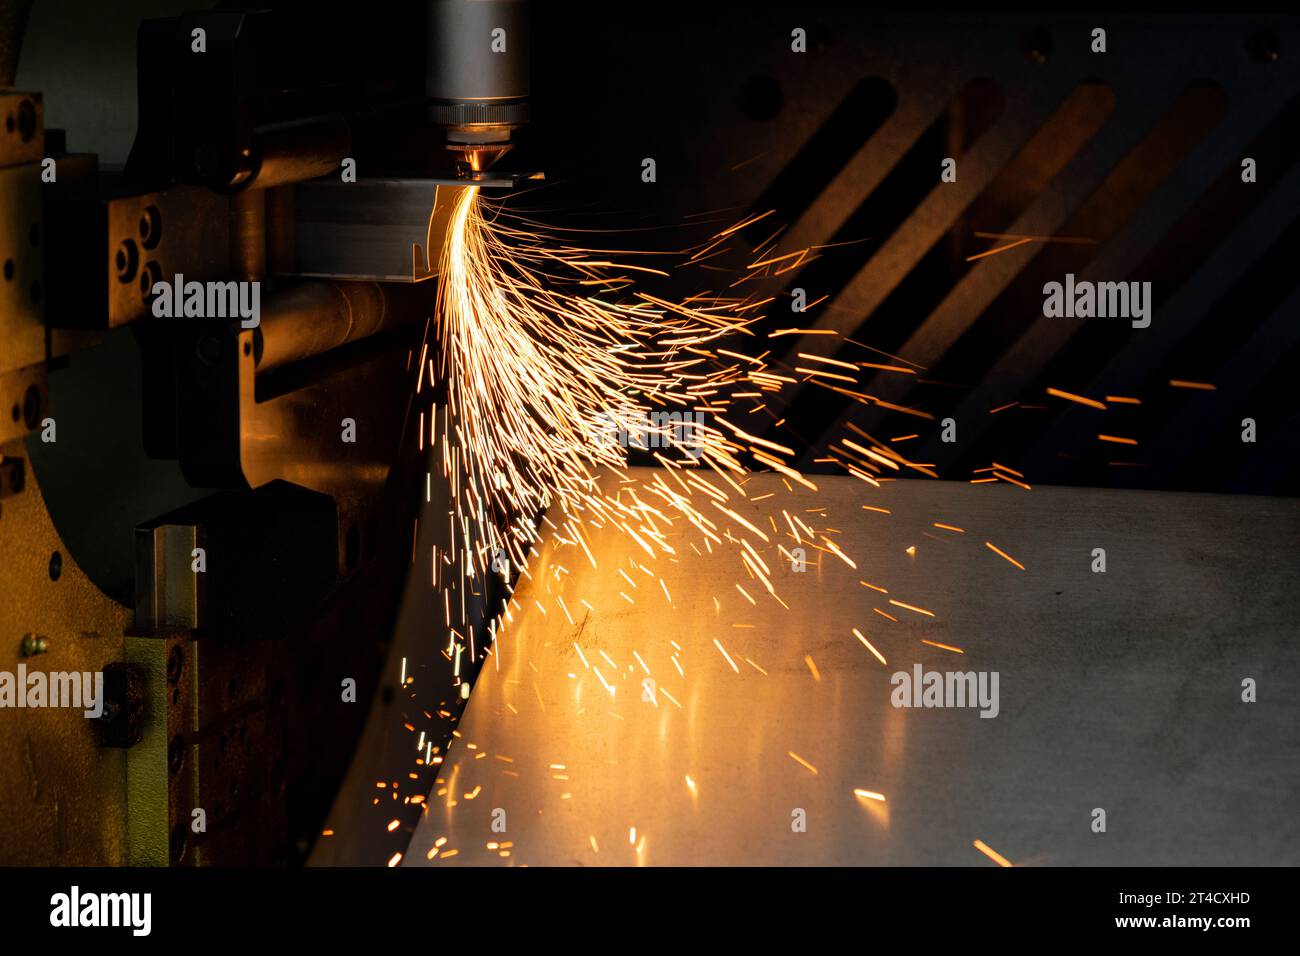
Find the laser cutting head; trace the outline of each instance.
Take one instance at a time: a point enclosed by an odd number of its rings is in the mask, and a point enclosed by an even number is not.
[[[528,0],[428,0],[428,59],[426,87],[429,120],[445,131],[447,147],[453,154],[459,168],[477,172],[486,169],[512,147],[516,131],[528,121],[529,70],[528,53]]]

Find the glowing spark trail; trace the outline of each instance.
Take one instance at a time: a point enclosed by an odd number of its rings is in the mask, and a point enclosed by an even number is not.
[[[698,555],[728,552],[736,561],[737,580],[724,596],[746,612],[769,600],[788,609],[777,590],[781,561],[820,568],[823,555],[854,570],[859,564],[835,542],[825,509],[793,498],[819,491],[797,468],[796,441],[782,442],[758,434],[756,398],[776,400],[788,387],[824,388],[866,404],[930,420],[935,416],[845,389],[870,369],[915,375],[921,369],[797,353],[801,367],[727,348],[746,335],[754,346],[788,335],[839,335],[823,328],[753,332],[772,296],[700,293],[678,302],[644,292],[643,284],[670,274],[629,253],[577,246],[566,233],[552,233],[467,186],[456,190],[440,255],[434,315],[414,369],[421,449],[427,447],[443,477],[447,502],[445,541],[434,548],[432,586],[442,591],[439,649],[454,669],[454,694],[463,701],[486,655],[499,659],[500,637],[521,607],[512,590],[517,575],[531,579],[535,606],[543,617],[558,610],[572,628],[573,657],[564,665],[580,699],[588,671],[598,682],[587,691],[623,708],[636,705],[636,672],[672,675],[648,647],[617,663],[582,635],[595,608],[582,594],[560,593],[571,572],[555,562],[539,568],[543,543],[567,547],[574,560],[597,564],[590,541],[599,530],[623,534],[636,557],[609,571],[622,579],[611,591],[642,613],[647,601],[672,613],[686,597],[655,571],[656,561],[675,563],[688,547]],[[912,472],[937,478],[930,466],[910,461],[894,446],[849,423],[853,436],[831,444],[823,461],[862,481],[867,495]],[[716,636],[706,664],[672,641],[671,665],[684,682],[692,666],[725,668],[747,680],[768,678],[770,672],[748,657],[741,629],[728,650]],[[791,496],[791,506],[764,520],[746,487],[757,470],[775,474]],[[779,253],[752,245],[743,283],[785,262],[802,263],[812,249]],[[728,241],[770,214],[764,212],[716,233],[685,262],[716,258]],[[666,687],[641,698],[655,708],[684,707]],[[426,768],[447,760],[421,732],[419,749]],[[993,478],[1028,488],[1019,472],[994,463]],[[883,667],[888,659],[860,630],[851,633]],[[1104,410],[1102,402],[1049,388],[1052,396]],[[931,619],[935,612],[890,597],[888,605]],[[815,686],[827,679],[811,655],[800,653]],[[631,471],[630,455],[653,458],[655,469]],[[985,547],[1022,571],[1025,565],[987,541]],[[791,750],[789,758],[815,777],[819,768]],[[627,836],[640,856],[647,841],[633,826]],[[455,857],[442,838],[427,858]],[[480,786],[460,793],[467,802],[490,792]],[[858,788],[858,797],[884,803],[883,794]],[[963,536],[959,525],[933,522],[935,528]],[[699,780],[684,777],[691,799],[698,795]],[[552,701],[532,682],[539,709]],[[456,807],[451,785],[435,793]],[[863,504],[863,510],[892,516],[892,509]],[[426,475],[425,501],[433,501],[433,478]],[[961,648],[926,640],[932,646],[961,655]],[[401,687],[414,681],[402,664]],[[897,625],[898,618],[876,607],[875,612]],[[886,588],[862,581],[863,587],[887,594]],[[488,586],[503,581],[505,598]]]
[[[697,396],[729,374],[711,370],[701,348],[718,337],[744,328],[748,321],[701,303],[677,306],[643,294],[630,304],[608,302],[577,286],[627,269],[662,274],[659,270],[623,266],[569,246],[544,244],[536,233],[511,226],[485,206],[475,186],[457,194],[442,252],[435,325],[449,409],[442,459],[453,497],[458,499],[459,558],[466,578],[523,565],[538,538],[535,517],[554,505],[553,524],[581,543],[583,521],[620,526],[653,556],[668,515],[644,502],[635,487],[608,494],[599,489],[597,472],[626,468],[629,447],[656,451],[665,464],[678,469],[705,466],[719,472],[744,473],[736,454],[743,448],[706,423]],[[702,529],[714,526],[683,496],[662,485],[650,491],[668,507]],[[729,508],[726,515],[747,524]]]

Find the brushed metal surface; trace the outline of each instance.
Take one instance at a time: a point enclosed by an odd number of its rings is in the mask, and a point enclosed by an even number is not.
[[[1300,782],[1296,571],[1300,568],[1300,502],[1283,499],[904,481],[874,491],[851,479],[819,479],[822,492],[792,494],[768,475],[749,483],[751,497],[774,493],[741,513],[764,528],[769,514],[828,505],[819,526],[841,529],[833,538],[859,565],[811,550],[807,572],[795,575],[770,545],[761,550],[787,611],[748,579],[733,551],[697,556],[684,534],[669,535],[676,557],[651,559],[620,532],[592,530],[590,545],[599,570],[573,549],[545,549],[516,594],[514,620],[475,689],[402,865],[993,864],[971,845],[978,838],[1017,864],[1294,864],[1300,861],[1300,828],[1292,811]],[[890,706],[890,675],[919,663],[929,670],[998,671],[1001,713],[989,720],[968,709],[903,709]],[[850,632],[856,626],[889,661],[884,667]],[[1241,681],[1258,681],[1259,703],[1241,702]],[[1107,833],[1091,832],[1094,807],[1107,810]],[[984,546],[988,540],[1025,565],[1022,572]],[[1106,549],[1107,572],[1092,572],[1094,548]],[[887,603],[890,598],[934,612],[931,618]],[[791,831],[796,809],[806,811],[806,832]],[[642,660],[657,684],[647,703]],[[491,829],[497,809],[505,811],[505,833]],[[884,803],[854,795],[857,788],[884,794]],[[759,601],[753,606],[735,588],[738,581]],[[714,643],[715,637],[739,667],[734,671]],[[960,646],[964,655],[921,643]]]
[[[419,282],[436,275],[438,258],[455,196],[464,185],[432,179],[365,179],[349,183],[321,179],[296,184],[293,205],[296,242],[296,265],[288,273],[305,276],[396,282]],[[509,180],[491,185],[510,185]]]

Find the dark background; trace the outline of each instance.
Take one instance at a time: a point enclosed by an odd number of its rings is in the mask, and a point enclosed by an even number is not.
[[[914,386],[891,401],[958,422],[958,443],[935,442],[938,422],[857,407],[823,389],[805,388],[771,416],[789,418],[768,436],[804,443],[807,468],[851,421],[882,440],[919,432],[903,452],[958,480],[995,461],[1025,472],[1031,482],[1295,495],[1300,489],[1300,320],[1296,270],[1300,107],[1295,22],[1273,16],[892,12],[807,3],[783,10],[762,6],[654,7],[623,19],[562,4],[535,18],[535,120],[528,152],[558,185],[542,194],[590,226],[676,226],[674,239],[653,231],[623,237],[630,242],[686,245],[753,212],[777,211],[740,235],[752,243],[768,238],[774,222],[804,225],[804,242],[846,243],[806,267],[757,287],[779,297],[803,286],[810,302],[828,294],[841,330],[857,341],[927,366]],[[1103,281],[1151,281],[1154,300],[1153,326],[1139,330],[1120,320],[1041,319],[1042,285],[1069,272]],[[1004,243],[974,238],[975,230],[1017,233],[1016,221],[1048,223],[1044,232],[1092,239],[1091,245],[1035,244],[972,264],[966,257]],[[1098,398],[1115,393],[1143,401],[1098,412],[1046,396],[1047,386]],[[946,228],[933,228],[934,193],[962,189],[961,208]],[[985,295],[974,271],[991,265],[1012,271],[998,292]],[[817,308],[794,321],[777,298],[768,327],[808,326]],[[946,155],[959,158],[959,184],[939,185],[937,170]],[[808,30],[808,53],[791,54],[788,34],[795,25]],[[1258,182],[1242,184],[1239,161],[1248,155],[1258,162]],[[1089,52],[1092,27],[1108,30],[1108,53]],[[655,156],[659,182],[640,182],[640,159]],[[1215,392],[1171,388],[1170,379],[1214,383]],[[702,278],[693,272],[677,281],[679,294],[698,292]],[[1137,447],[1098,443],[1096,433],[1134,437]],[[1257,443],[1241,442],[1241,419],[1257,422]],[[885,290],[840,296],[852,282]],[[871,360],[861,349],[845,347],[838,358]],[[709,211],[710,228],[684,225]],[[913,336],[944,307],[920,343]]]
[[[769,403],[755,426],[798,450],[810,471],[849,422],[886,442],[913,433],[898,449],[950,479],[965,480],[994,461],[1043,483],[1296,495],[1300,490],[1300,324],[1296,298],[1300,138],[1300,38],[1295,19],[1272,13],[1136,13],[1113,9],[971,13],[932,5],[888,11],[864,4],[672,3],[601,4],[566,1],[533,4],[532,121],[501,168],[545,171],[548,184],[511,202],[553,225],[598,229],[601,246],[669,251],[687,247],[754,212],[775,213],[737,236],[735,254],[711,265],[744,270],[747,249],[784,223],[798,244],[840,243],[803,268],[747,286],[756,297],[775,296],[759,334],[740,347],[797,349],[797,337],[766,340],[768,330],[830,320],[845,336],[923,367],[907,389],[885,372],[864,388],[932,419],[858,406],[823,389],[792,388],[788,403]],[[134,23],[186,6],[154,0],[110,5],[53,0],[34,7],[18,83],[46,92],[47,125],[68,127],[70,148],[100,150],[102,163],[121,162],[134,130]],[[270,4],[303,17],[278,69],[288,77],[319,72],[323,63],[393,93],[419,91],[424,73],[421,4],[372,4],[354,15],[301,4]],[[1155,301],[1152,327],[1137,331],[1121,320],[1041,319],[1042,286],[1069,273],[1098,281],[1151,281]],[[734,281],[722,272],[682,268],[657,293],[686,296]],[[978,231],[1079,238],[1078,244],[1036,242],[980,261],[966,259],[1003,243],[974,235]],[[1046,396],[1048,386],[1101,399],[1110,393],[1142,400],[1099,412]],[[796,321],[784,305],[795,286],[822,303]],[[939,161],[958,158],[958,184],[939,184]],[[1239,162],[1248,155],[1258,162],[1257,183],[1241,183]],[[938,441],[939,419],[957,419],[958,442]],[[807,29],[808,53],[791,53],[790,30]],[[1108,30],[1108,53],[1090,52],[1090,31]],[[1170,379],[1214,383],[1214,392],[1170,388]],[[644,157],[657,160],[657,183],[640,181]],[[1136,447],[1098,442],[1098,433],[1132,437]],[[1257,422],[1257,442],[1241,442],[1243,418]],[[871,360],[859,346],[846,346],[838,358]]]

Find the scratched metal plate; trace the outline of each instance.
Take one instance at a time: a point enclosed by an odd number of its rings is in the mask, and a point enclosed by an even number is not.
[[[756,478],[750,496],[776,492],[741,513],[763,528],[782,511],[829,505],[821,524],[859,567],[812,550],[808,571],[795,575],[769,545],[761,551],[788,611],[764,594],[729,551],[704,560],[678,535],[676,560],[653,560],[620,532],[593,532],[594,570],[580,552],[546,550],[518,592],[514,623],[483,670],[403,865],[454,864],[609,865],[992,864],[971,845],[978,838],[1017,864],[1294,864],[1300,861],[1300,828],[1291,809],[1300,781],[1300,706],[1293,694],[1300,663],[1295,637],[1300,504],[1285,499],[899,481],[877,492],[849,479],[821,479],[821,495],[788,495],[779,480]],[[919,663],[931,670],[998,670],[1000,715],[982,720],[974,710],[892,708],[889,675]],[[1259,681],[1259,703],[1239,702],[1243,677]],[[883,667],[851,633],[857,626],[889,661]],[[643,700],[644,673],[635,651],[657,682],[654,703]],[[1091,833],[1092,810],[1106,808],[1108,833]],[[1090,571],[1095,547],[1107,550],[1107,573]],[[988,540],[1026,566],[1022,572],[986,547]],[[794,809],[806,810],[807,832],[791,832]],[[933,612],[932,618],[887,603],[890,598]],[[497,807],[505,811],[506,833],[491,828]],[[857,788],[884,794],[884,803],[853,795]],[[758,602],[750,604],[734,586],[739,580]],[[960,655],[921,641],[963,648]]]

